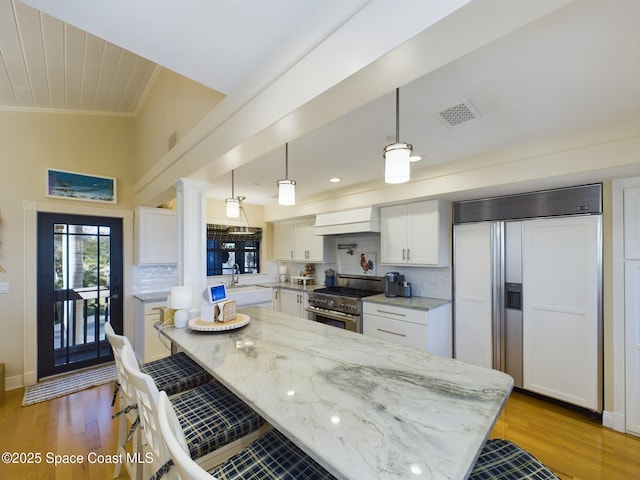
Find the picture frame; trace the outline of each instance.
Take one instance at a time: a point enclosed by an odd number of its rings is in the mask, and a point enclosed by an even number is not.
[[[116,179],[111,177],[101,176],[48,168],[46,174],[46,197],[96,202],[109,203],[113,204],[117,203],[117,188]]]

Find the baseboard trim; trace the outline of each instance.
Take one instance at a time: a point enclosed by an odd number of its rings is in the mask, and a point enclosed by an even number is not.
[[[604,411],[602,417],[602,422],[603,426],[607,427],[620,432],[625,433],[626,431],[625,415],[613,412]]]
[[[24,387],[23,376],[21,375],[15,375],[17,376],[7,377],[5,380],[5,389],[8,391],[13,390]]]

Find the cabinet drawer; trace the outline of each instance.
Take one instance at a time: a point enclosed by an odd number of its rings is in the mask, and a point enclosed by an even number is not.
[[[417,348],[424,350],[428,350],[428,326],[382,317],[375,315],[369,315],[365,313],[363,320],[363,334],[369,336],[401,345]]]
[[[363,313],[381,316],[422,325],[428,325],[428,312],[424,311],[380,304],[367,302],[363,302]]]

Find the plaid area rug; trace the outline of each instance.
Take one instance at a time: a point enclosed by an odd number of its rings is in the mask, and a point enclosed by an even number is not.
[[[58,378],[41,382],[26,388],[22,405],[26,406],[60,397],[86,389],[95,386],[111,382],[116,380],[117,374],[115,364],[110,364]]]

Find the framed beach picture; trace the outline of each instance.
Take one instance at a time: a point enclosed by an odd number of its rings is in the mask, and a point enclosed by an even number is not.
[[[117,203],[116,179],[114,178],[78,173],[54,169],[47,169],[47,184],[46,196],[50,197],[110,203]]]

